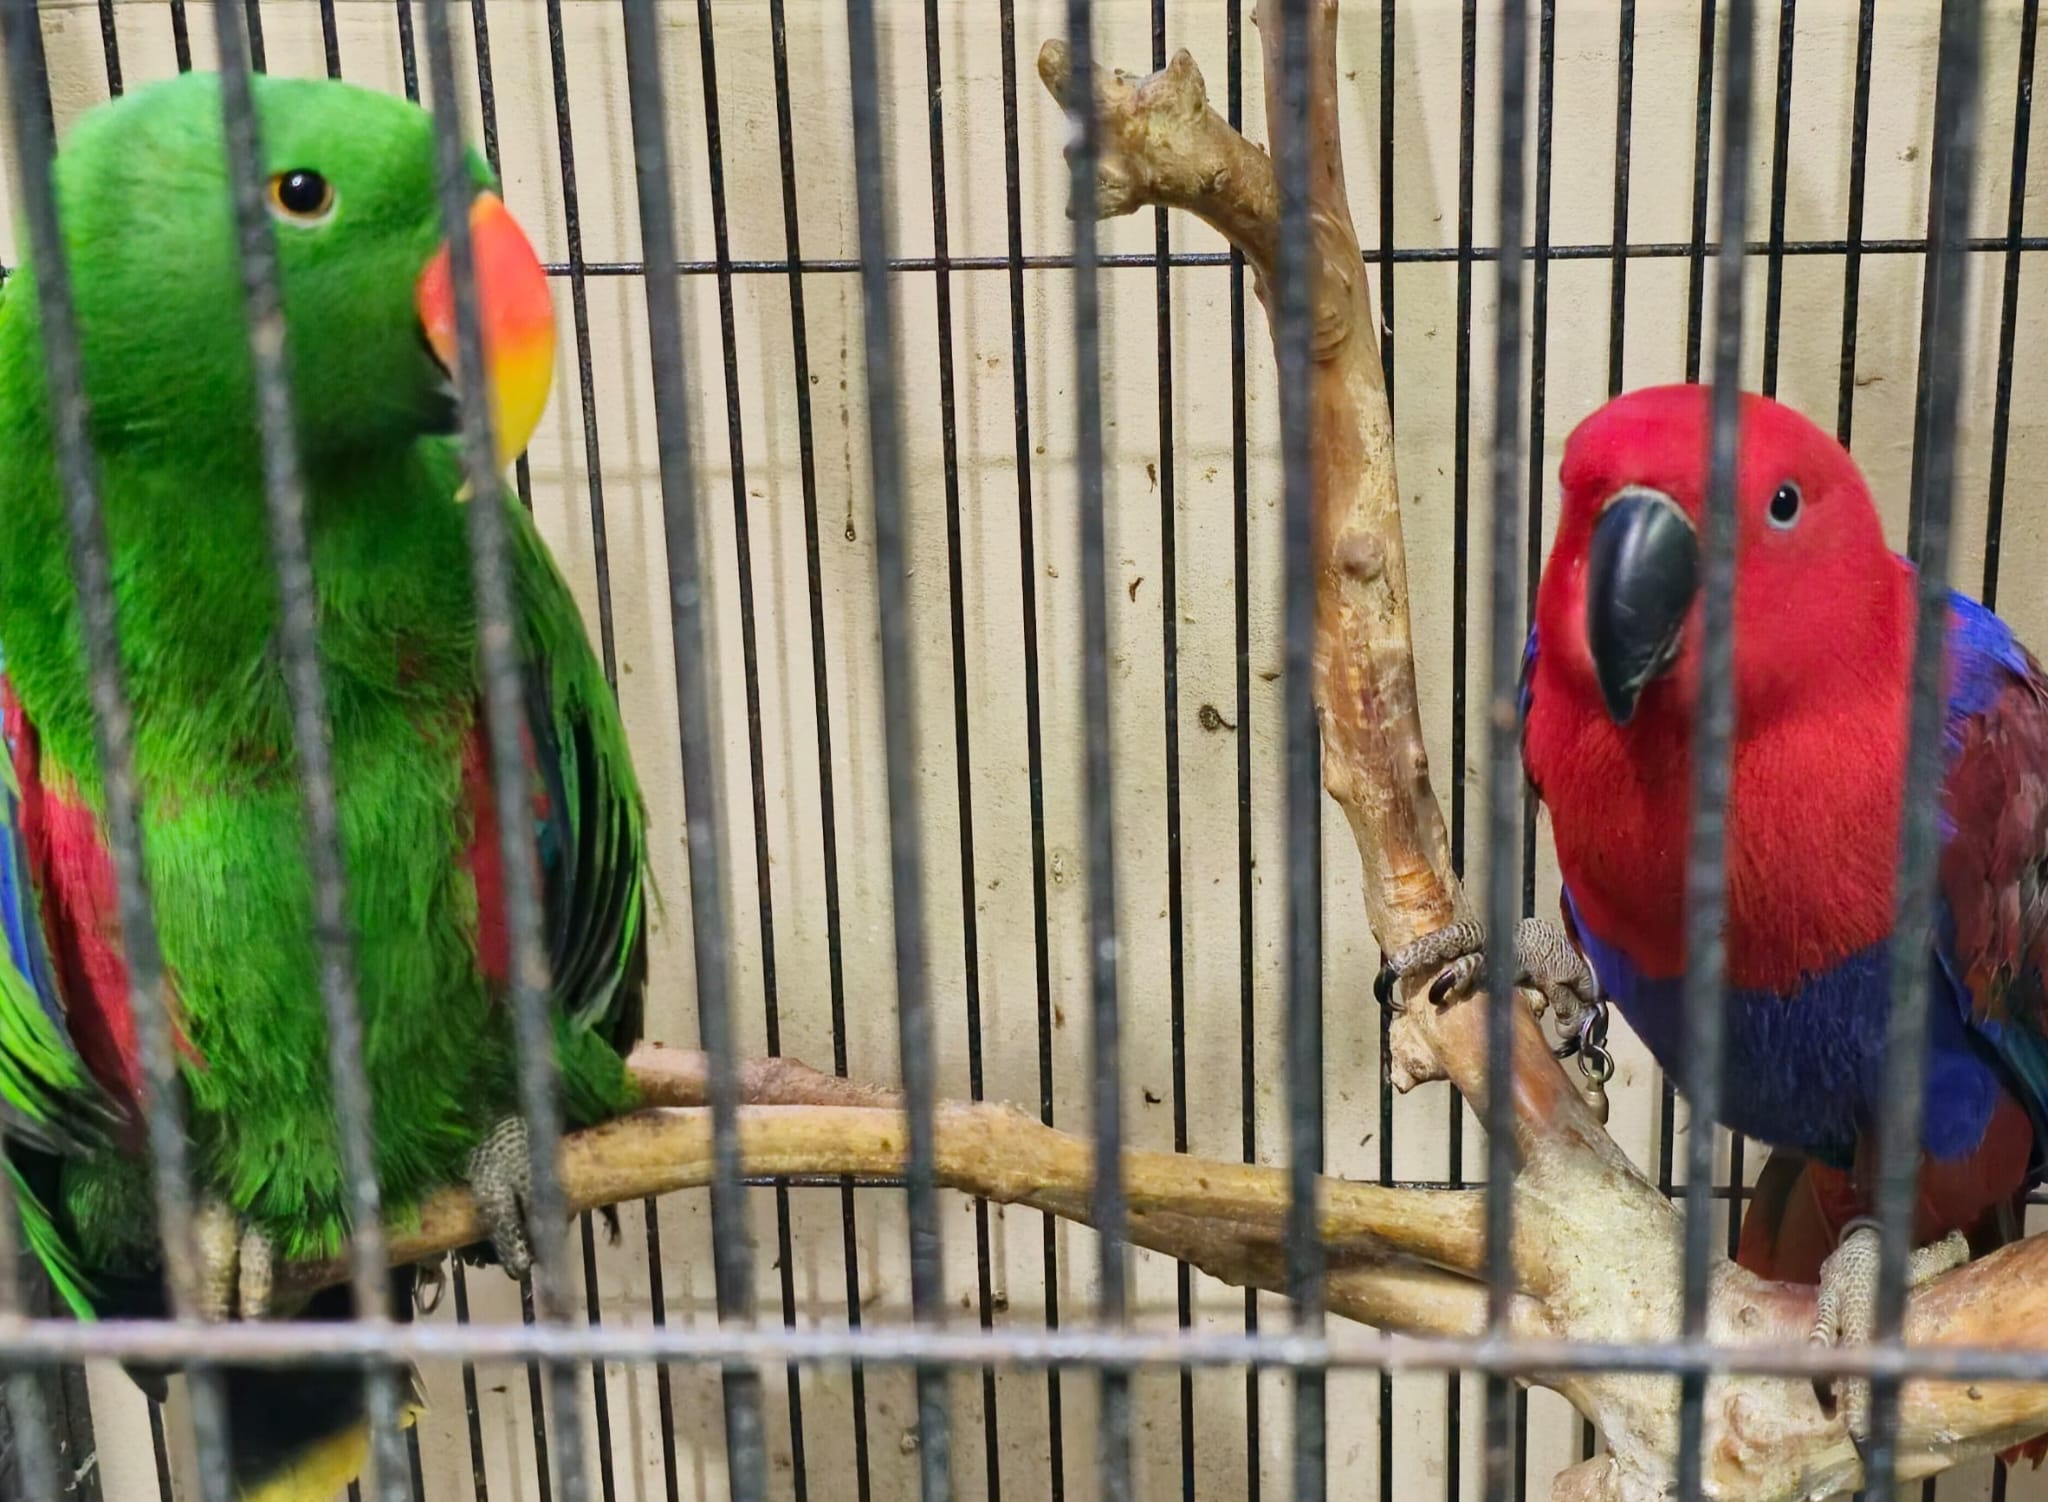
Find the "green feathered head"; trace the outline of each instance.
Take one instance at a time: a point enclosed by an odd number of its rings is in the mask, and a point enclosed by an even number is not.
[[[281,273],[301,442],[310,463],[344,457],[351,451],[453,429],[454,310],[435,175],[432,119],[418,105],[335,81],[253,77],[267,194]],[[98,444],[178,453],[254,444],[253,377],[225,155],[219,78],[191,73],[137,91],[83,116],[59,149],[57,186]],[[473,229],[489,373],[503,457],[520,452],[539,420],[552,370],[553,325],[545,275],[525,237],[498,199],[489,167],[472,151]],[[32,299],[19,277],[6,288],[8,317],[32,317]]]

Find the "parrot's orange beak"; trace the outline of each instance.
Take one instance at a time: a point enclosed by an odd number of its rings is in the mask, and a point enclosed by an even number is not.
[[[546,273],[522,229],[496,194],[486,191],[475,197],[470,216],[486,376],[500,468],[522,454],[541,420],[550,390],[555,354],[555,322]],[[452,373],[457,369],[457,320],[450,251],[445,244],[423,270],[416,287],[416,308],[427,343],[444,369]]]

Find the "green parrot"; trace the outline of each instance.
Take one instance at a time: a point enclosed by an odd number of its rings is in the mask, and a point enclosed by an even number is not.
[[[142,824],[200,1197],[207,1313],[345,1318],[345,1289],[293,1310],[267,1309],[269,1259],[337,1254],[350,1206],[332,1111],[305,828],[289,712],[217,77],[193,73],[140,90],[79,119],[55,166],[116,595]],[[428,114],[406,102],[336,82],[254,78],[284,298],[376,1151],[384,1202],[397,1215],[435,1188],[466,1181],[476,1193],[498,1261],[516,1275],[531,1261],[521,1224],[527,1158],[517,1099],[499,841],[481,702],[479,647],[452,381],[454,318]],[[82,638],[53,451],[33,266],[22,265],[0,289],[0,699],[8,756],[0,761],[0,1093],[25,1237],[80,1317],[161,1309],[152,1184],[140,1114],[142,1072],[121,944]],[[553,987],[551,1001],[566,1120],[588,1125],[635,1103],[623,1056],[640,1034],[645,972],[646,819],[617,710],[571,594],[527,514],[508,500],[531,800]],[[238,1496],[270,1502],[327,1497],[361,1465],[365,1441],[359,1377],[228,1370]],[[524,447],[547,399],[555,336],[544,271],[473,152],[474,230],[489,380],[503,460]],[[411,1269],[394,1275],[400,1317],[410,1312]]]

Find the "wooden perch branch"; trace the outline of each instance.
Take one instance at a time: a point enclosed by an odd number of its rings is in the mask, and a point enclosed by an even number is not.
[[[1484,1318],[1484,1291],[1466,1275],[1478,1271],[1483,1207],[1477,1191],[1439,1193],[1329,1180],[1324,1189],[1323,1234],[1331,1249],[1331,1306],[1353,1318],[1390,1328],[1437,1334],[1476,1334]],[[1277,1169],[1136,1151],[1125,1158],[1132,1239],[1238,1285],[1283,1290],[1282,1238],[1288,1198],[1286,1175]],[[741,1155],[749,1176],[834,1175],[892,1179],[906,1166],[907,1124],[895,1094],[825,1074],[792,1059],[749,1060],[742,1068]],[[571,1213],[710,1184],[712,1157],[705,1056],[649,1045],[631,1059],[634,1076],[651,1108],[566,1138],[560,1161]],[[939,1181],[948,1188],[1089,1223],[1091,1146],[1006,1105],[947,1101],[935,1120]],[[486,1235],[469,1193],[449,1188],[423,1202],[413,1223],[390,1228],[393,1262],[421,1261],[470,1245]],[[280,1272],[278,1291],[286,1298],[348,1281],[347,1261],[296,1262]]]

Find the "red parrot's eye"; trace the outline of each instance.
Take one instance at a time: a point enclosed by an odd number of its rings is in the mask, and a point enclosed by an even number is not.
[[[269,204],[275,216],[302,223],[320,222],[332,211],[336,195],[331,183],[319,173],[303,169],[276,174],[269,182]]]
[[[1767,514],[1772,526],[1781,530],[1790,529],[1797,521],[1803,508],[1803,496],[1795,482],[1787,481],[1780,484],[1770,501]]]

